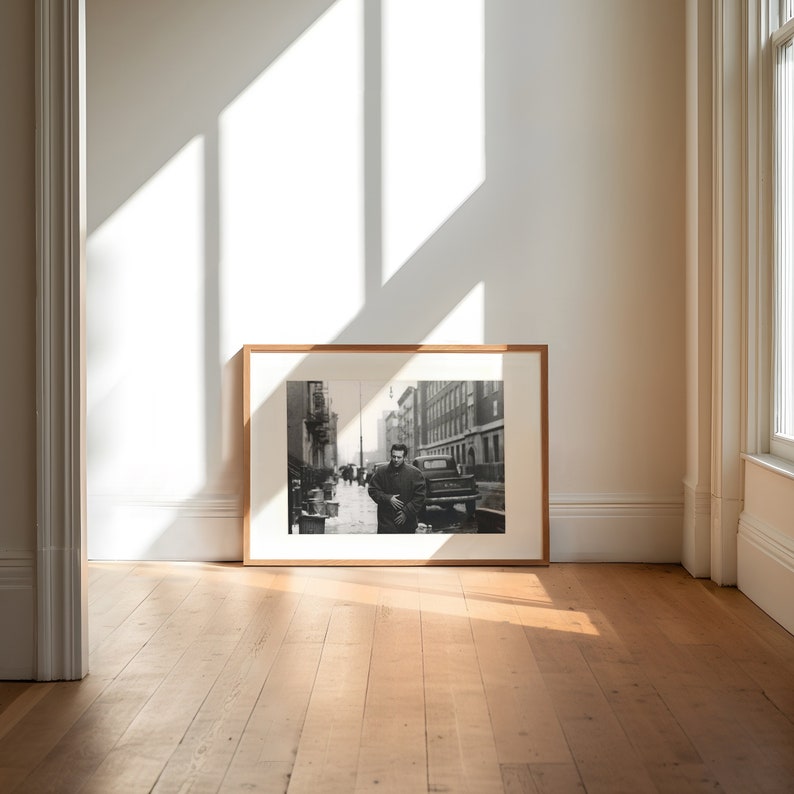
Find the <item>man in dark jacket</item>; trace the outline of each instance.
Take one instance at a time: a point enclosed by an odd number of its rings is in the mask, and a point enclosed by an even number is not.
[[[378,534],[415,533],[418,525],[418,515],[425,502],[426,495],[424,478],[419,470],[406,462],[407,448],[404,444],[394,444],[391,448],[389,465],[379,466],[369,481],[368,494],[377,503]]]

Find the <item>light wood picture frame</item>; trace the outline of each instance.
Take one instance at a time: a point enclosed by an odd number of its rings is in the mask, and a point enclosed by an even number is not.
[[[243,347],[244,492],[244,565],[547,565],[549,560],[548,451],[548,347],[544,345],[283,345],[250,344]],[[445,504],[425,471],[428,498],[415,529],[380,535],[368,483],[343,479],[347,463],[371,477],[377,464],[388,463],[391,443],[406,443],[406,461],[429,466],[419,456],[452,456],[461,481],[474,477],[477,495],[459,504]]]

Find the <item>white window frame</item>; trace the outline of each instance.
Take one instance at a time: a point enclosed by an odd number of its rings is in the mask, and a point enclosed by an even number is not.
[[[794,12],[794,0],[780,0],[779,5],[773,2],[771,39],[773,82],[774,192],[774,296],[772,412],[770,451],[773,455],[794,462]],[[786,62],[784,75],[782,61]],[[780,20],[787,20],[781,24],[776,24]]]

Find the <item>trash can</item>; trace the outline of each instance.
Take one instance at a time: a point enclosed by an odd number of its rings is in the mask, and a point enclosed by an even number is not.
[[[298,520],[299,534],[324,534],[325,530],[325,525],[326,515],[314,515],[302,513]]]
[[[325,502],[323,490],[320,488],[315,488],[309,491],[307,503],[307,513],[314,515],[325,515]]]
[[[477,534],[501,534],[505,532],[505,511],[486,508],[477,508],[475,512],[475,519],[477,523]]]
[[[328,517],[333,518],[338,517],[339,502],[333,501],[326,501],[325,506],[325,511]]]

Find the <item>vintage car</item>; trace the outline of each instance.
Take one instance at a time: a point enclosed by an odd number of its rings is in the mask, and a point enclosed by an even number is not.
[[[379,461],[373,463],[369,465],[367,472],[367,482],[369,482],[377,469],[383,466],[388,466],[390,461]]]
[[[415,458],[411,463],[422,472],[426,485],[426,507],[438,506],[445,508],[454,508],[455,504],[464,506],[468,516],[473,516],[476,508],[476,502],[482,498],[473,475],[466,475],[460,473],[454,457],[447,455],[428,455]]]

